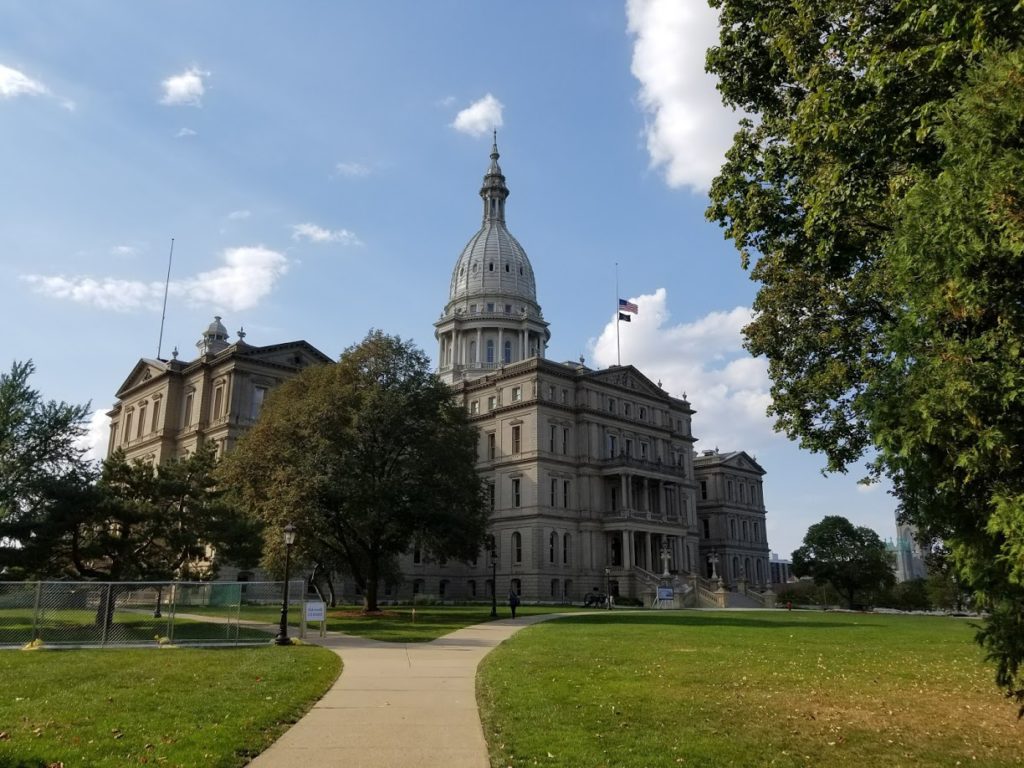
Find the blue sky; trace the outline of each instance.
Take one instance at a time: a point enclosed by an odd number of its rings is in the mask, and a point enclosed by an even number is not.
[[[739,334],[756,290],[717,226],[704,220],[707,189],[738,116],[722,108],[701,62],[714,36],[715,16],[695,0],[564,1],[557,3],[376,2],[69,2],[0,2],[0,276],[6,289],[0,308],[0,366],[31,357],[38,367],[34,383],[48,397],[93,404],[102,441],[102,413],[139,357],[156,355],[169,240],[176,238],[163,350],[191,360],[201,329],[218,313],[232,332],[244,326],[251,344],[304,338],[332,357],[376,327],[408,337],[435,356],[432,324],[446,301],[451,266],[480,221],[478,190],[495,126],[509,187],[508,224],[534,263],[540,303],[553,332],[548,356],[564,361],[584,355],[591,366],[614,365],[615,263],[622,296],[637,299],[641,313],[622,333],[622,357],[694,404],[697,448],[746,449],[765,465],[769,543],[785,557],[824,514],[841,514],[892,537],[894,500],[882,489],[857,487],[858,470],[845,477],[821,477],[821,461],[770,430],[766,365],[743,352]]]

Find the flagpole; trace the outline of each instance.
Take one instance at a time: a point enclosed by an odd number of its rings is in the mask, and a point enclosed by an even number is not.
[[[621,367],[621,354],[619,330],[620,319],[619,308],[619,292],[618,269],[618,263],[615,261],[615,311],[616,333],[617,357],[617,365]]]
[[[170,248],[163,300],[163,305],[158,343],[157,359],[160,359],[162,347],[162,342],[166,313],[167,300],[169,289],[169,282],[173,257],[174,239],[172,236],[170,243]]]

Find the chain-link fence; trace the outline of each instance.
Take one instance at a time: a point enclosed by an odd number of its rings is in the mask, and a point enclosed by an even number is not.
[[[62,582],[0,582],[0,647],[21,647],[34,641],[57,647],[100,646],[253,644],[266,643],[279,629],[284,582]],[[289,585],[288,625],[299,627],[305,582],[291,581]]]

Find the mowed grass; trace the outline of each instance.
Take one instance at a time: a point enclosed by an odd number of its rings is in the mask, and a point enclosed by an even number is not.
[[[465,627],[490,621],[490,605],[458,606],[386,606],[380,615],[364,615],[355,606],[328,610],[328,631],[337,631],[387,642],[403,642],[410,643],[427,642]],[[517,610],[517,615],[524,616],[579,610],[569,606],[521,606]],[[509,606],[498,604],[498,618],[510,618]]]
[[[181,649],[2,652],[0,661],[0,768],[62,765],[66,768],[138,765],[231,767],[242,766],[267,747],[327,690],[340,673],[341,661],[332,651],[313,646],[232,649]]]
[[[494,766],[548,765],[563,768],[655,768],[659,766],[1011,766],[1024,765],[1024,722],[1017,721],[1017,708],[999,694],[968,622],[951,618],[838,613],[698,612],[597,614],[542,623],[518,633],[483,660],[478,677],[478,699]]]

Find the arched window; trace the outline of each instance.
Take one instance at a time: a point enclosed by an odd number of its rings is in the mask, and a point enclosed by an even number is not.
[[[757,584],[764,584],[764,576],[763,561],[759,559],[756,562],[756,568]]]
[[[556,532],[551,532],[549,539],[549,563],[556,563],[556,551],[558,539],[558,536]]]
[[[567,533],[563,535],[562,560],[563,564],[568,564],[570,560],[571,544],[570,535]]]
[[[488,340],[486,343],[486,363],[495,363],[495,346],[493,340]]]
[[[554,599],[559,597],[559,579],[552,579],[550,585],[550,597]]]
[[[732,579],[738,579],[740,576],[739,570],[740,566],[738,557],[734,556],[732,559]]]
[[[504,363],[508,364],[512,362],[512,345],[511,341],[505,340],[503,347],[503,357]]]
[[[748,557],[744,559],[744,569],[741,575],[744,578],[748,578],[752,575],[751,562],[750,558]]]
[[[735,519],[730,519],[730,535],[732,539],[736,539],[736,523]]]
[[[512,533],[512,545],[514,562],[518,563],[522,563],[522,535],[517,531]]]
[[[743,540],[746,541],[748,540],[749,531],[748,528],[748,521],[744,520],[742,523],[742,528]]]

